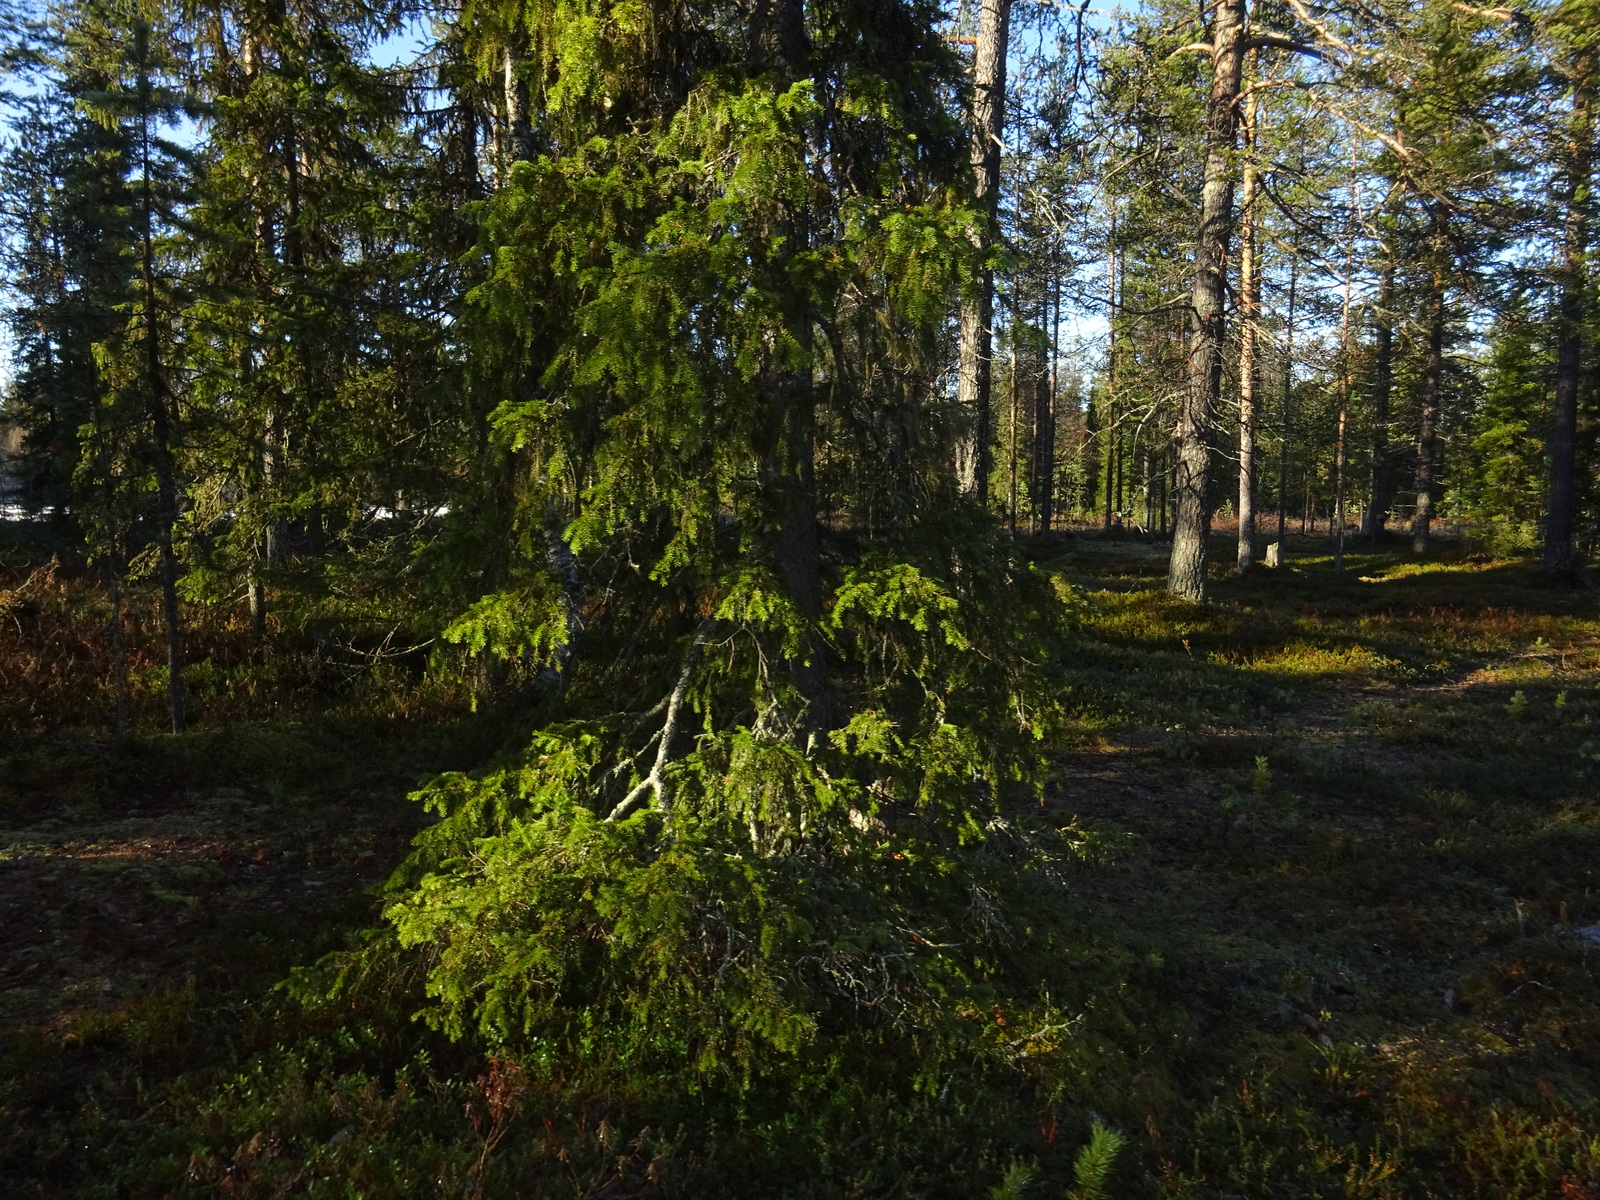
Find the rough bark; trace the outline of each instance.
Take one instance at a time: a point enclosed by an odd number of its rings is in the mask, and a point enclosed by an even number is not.
[[[981,0],[980,24],[975,51],[971,151],[975,198],[984,218],[974,235],[979,258],[986,262],[992,242],[992,227],[999,199],[1002,137],[1005,113],[1006,65],[1012,0]],[[991,269],[983,265],[974,286],[961,304],[958,404],[968,426],[957,451],[958,484],[965,494],[988,500],[989,449],[992,438],[992,344],[994,277]]]
[[[1574,547],[1576,500],[1576,452],[1577,402],[1581,375],[1585,310],[1584,271],[1587,232],[1586,207],[1592,169],[1598,56],[1600,49],[1593,41],[1573,57],[1569,75],[1574,85],[1564,176],[1563,199],[1566,211],[1557,317],[1557,358],[1549,454],[1549,492],[1542,559],[1545,571],[1569,575],[1579,566]]]
[[[1174,481],[1175,525],[1167,589],[1174,596],[1201,602],[1206,595],[1212,454],[1211,435],[1221,385],[1226,289],[1226,256],[1234,224],[1234,154],[1246,36],[1244,0],[1217,0],[1211,32],[1212,80],[1208,94],[1201,213],[1196,242],[1194,283],[1191,304],[1186,387],[1180,405],[1178,424],[1179,449]]]

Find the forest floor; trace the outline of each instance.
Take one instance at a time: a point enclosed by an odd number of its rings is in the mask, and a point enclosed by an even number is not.
[[[1049,803],[1096,828],[1115,847],[1083,887],[1107,936],[1159,963],[1178,1019],[1164,1046],[1153,1036],[1125,1116],[1144,1121],[1169,1195],[1600,1197],[1600,934],[1600,750],[1600,604],[1587,588],[1551,588],[1529,563],[1482,560],[1458,550],[1422,564],[1401,553],[1352,553],[1336,576],[1325,540],[1291,540],[1289,568],[1217,579],[1207,608],[1173,604],[1157,590],[1166,547],[1081,540],[1060,565],[1094,594],[1090,633],[1072,688],[1084,730],[1079,748],[1064,756]],[[1180,1128],[1163,1131],[1157,1110]]]
[[[1526,562],[1481,560],[1452,548],[1421,563],[1397,551],[1352,554],[1336,576],[1322,540],[1290,540],[1287,568],[1218,578],[1212,604],[1190,607],[1162,596],[1163,544],[1082,536],[1036,547],[1038,559],[1084,588],[1088,606],[1061,685],[1076,722],[1043,803],[1096,834],[1077,884],[1094,939],[1129,963],[1125,993],[1104,1014],[1106,1055],[1084,1080],[1084,1095],[1140,1146],[1124,1180],[1130,1196],[1600,1197],[1600,946],[1581,933],[1600,922],[1600,610],[1594,591],[1552,587]],[[0,753],[0,1172],[14,1196],[437,1195],[485,1152],[481,1064],[401,1022],[354,1030],[295,1010],[276,984],[375,921],[372,888],[400,858],[422,815],[403,797],[427,773],[481,762],[496,736],[492,719],[399,720],[371,715],[265,720],[121,743],[46,732],[13,739]],[[580,1177],[583,1118],[545,1143],[562,1166],[547,1194],[634,1195],[621,1164]]]

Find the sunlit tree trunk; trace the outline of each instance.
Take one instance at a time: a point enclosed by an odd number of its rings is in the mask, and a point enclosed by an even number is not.
[[[505,149],[508,161],[507,168],[516,162],[530,160],[533,156],[533,141],[529,105],[528,87],[521,74],[521,56],[517,44],[508,44],[503,53],[503,101],[506,129]]]
[[[1244,156],[1241,212],[1240,283],[1240,333],[1239,382],[1240,390],[1237,566],[1243,572],[1255,562],[1255,523],[1257,392],[1259,375],[1258,348],[1258,323],[1261,280],[1257,252],[1256,203],[1257,171],[1254,152],[1258,102],[1253,93],[1246,102],[1243,132]]]
[[[1287,531],[1288,506],[1287,502],[1292,440],[1293,355],[1296,294],[1298,271],[1298,260],[1292,260],[1285,323],[1285,340],[1280,421],[1281,428],[1277,512],[1277,538],[1281,546]]]
[[[1180,404],[1178,427],[1179,449],[1174,482],[1175,526],[1167,589],[1174,596],[1194,601],[1205,599],[1210,515],[1211,437],[1221,383],[1226,293],[1226,255],[1233,228],[1234,154],[1245,43],[1245,8],[1243,0],[1217,0],[1210,44],[1213,69],[1207,104],[1204,172],[1191,305],[1186,386]]]
[[[980,258],[986,260],[991,246],[992,226],[999,199],[1002,138],[1005,115],[1006,67],[1012,0],[981,0],[980,25],[975,49],[971,145],[975,199],[986,220],[974,233]],[[985,502],[988,498],[989,456],[992,437],[992,344],[994,276],[986,261],[961,305],[958,399],[962,417],[970,423],[958,448],[957,469],[960,490]]]
[[[1107,294],[1108,314],[1106,387],[1103,408],[1103,432],[1105,440],[1104,496],[1103,529],[1111,530],[1114,502],[1117,419],[1118,356],[1118,259],[1116,247],[1117,217],[1115,195],[1110,200],[1109,236],[1110,246],[1107,259]]]

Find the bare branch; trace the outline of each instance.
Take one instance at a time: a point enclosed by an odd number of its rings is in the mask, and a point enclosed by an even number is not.
[[[1320,49],[1310,44],[1299,42],[1283,34],[1267,31],[1249,38],[1246,44],[1249,49],[1273,48],[1291,51],[1321,60],[1324,56]]]
[[[1332,33],[1325,23],[1318,21],[1309,11],[1302,0],[1288,0],[1295,13],[1304,23],[1316,31],[1323,41],[1350,57],[1358,57],[1355,49]]]
[[[660,732],[655,761],[649,774],[620,801],[606,818],[607,822],[615,822],[630,814],[648,792],[653,793],[653,806],[668,816],[664,772],[669,760],[670,748],[676,734],[684,700],[687,694],[694,670],[717,623],[713,617],[701,625],[686,657],[680,675],[668,700],[665,721]]]

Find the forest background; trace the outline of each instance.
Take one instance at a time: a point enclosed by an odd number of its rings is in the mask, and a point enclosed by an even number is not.
[[[18,925],[6,1156],[35,1192],[290,1194],[965,1194],[1600,1195],[1592,920],[1594,617],[1584,566],[1600,529],[1592,200],[1600,10],[1582,0],[1513,9],[1447,2],[1146,5],[1131,11],[1027,2],[552,0],[446,6],[81,0],[8,9],[4,212],[10,359],[4,400],[6,852]],[[1222,910],[1327,906],[1329,929],[1402,913],[1404,970],[1289,923],[1246,953]],[[151,978],[109,960],[161,930],[192,949]],[[1481,898],[1426,936],[1420,908],[1442,891]],[[1132,777],[1162,798],[1135,810],[1102,794]],[[1237,1053],[1202,1049],[1204,1020],[1228,1030]],[[1374,1027],[1339,1025],[1359,997]]]

